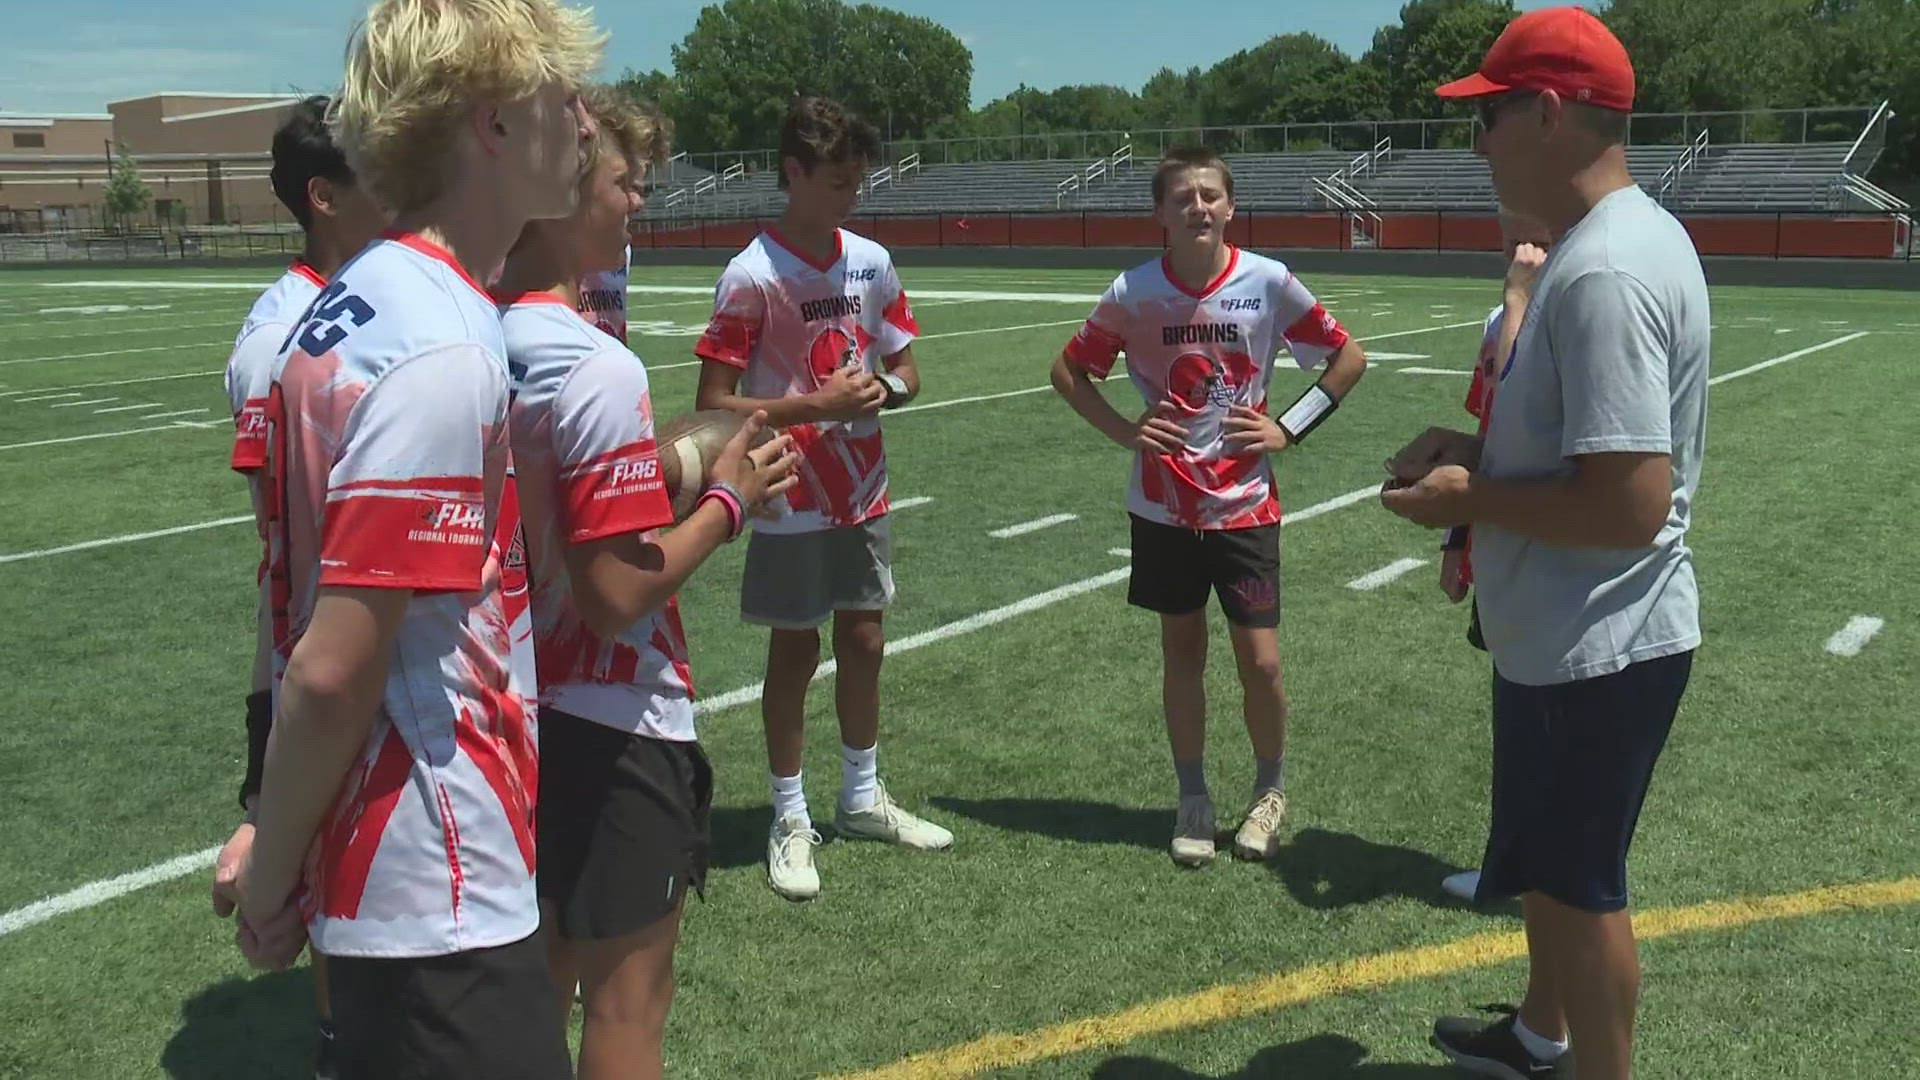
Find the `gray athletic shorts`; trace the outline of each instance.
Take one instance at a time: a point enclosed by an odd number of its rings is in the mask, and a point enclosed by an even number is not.
[[[884,515],[859,525],[798,534],[768,534],[755,530],[750,537],[741,587],[741,616],[748,623],[782,629],[810,629],[821,625],[835,610],[878,611],[890,605],[894,595],[890,519]]]

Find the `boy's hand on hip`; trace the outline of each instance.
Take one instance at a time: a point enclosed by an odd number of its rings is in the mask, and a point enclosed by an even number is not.
[[[1246,406],[1236,405],[1231,407],[1223,425],[1225,432],[1223,440],[1229,453],[1242,456],[1260,453],[1280,453],[1292,444],[1285,431],[1272,417],[1261,411]]]
[[[1142,415],[1135,427],[1133,445],[1140,450],[1157,453],[1178,454],[1185,450],[1188,434],[1187,429],[1173,419],[1173,412],[1170,406],[1163,404],[1150,409]]]

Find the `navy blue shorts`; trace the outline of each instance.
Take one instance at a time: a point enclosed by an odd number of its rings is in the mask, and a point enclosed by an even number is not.
[[[1571,907],[1599,914],[1621,910],[1627,905],[1626,860],[1648,786],[1690,676],[1693,651],[1636,663],[1609,675],[1548,686],[1521,686],[1494,674],[1492,816],[1478,897],[1481,902],[1536,891]]]

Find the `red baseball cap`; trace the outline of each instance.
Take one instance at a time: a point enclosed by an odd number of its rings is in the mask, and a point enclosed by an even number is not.
[[[1598,18],[1577,5],[1532,10],[1513,19],[1487,52],[1476,73],[1438,87],[1435,92],[1445,99],[1469,99],[1519,90],[1552,90],[1567,100],[1630,113],[1635,95],[1635,74],[1624,46]]]

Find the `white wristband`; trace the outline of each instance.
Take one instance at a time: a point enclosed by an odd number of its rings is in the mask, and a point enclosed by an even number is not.
[[[1337,407],[1338,403],[1317,381],[1277,419],[1277,423],[1288,435],[1290,442],[1297,444],[1318,425]]]

